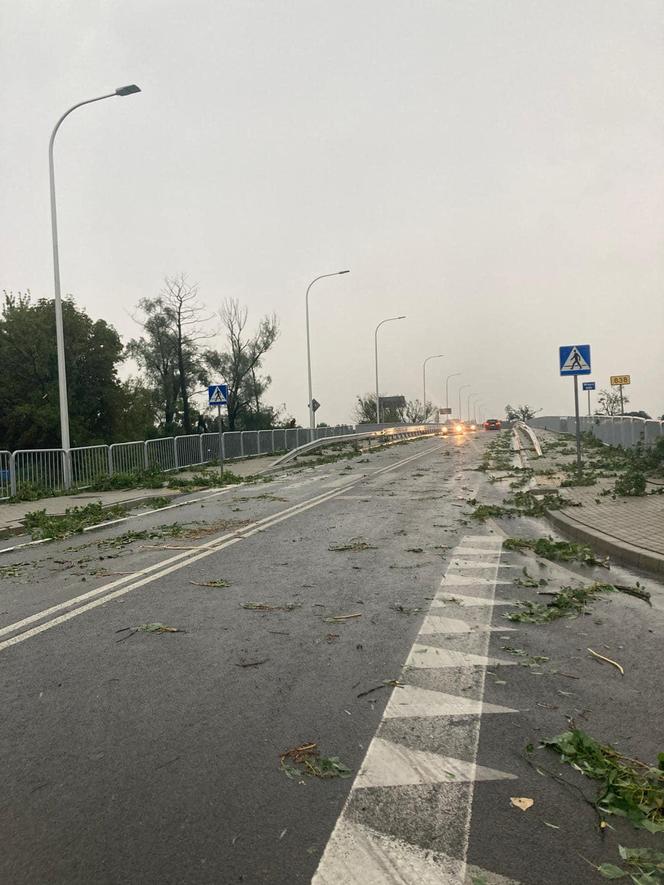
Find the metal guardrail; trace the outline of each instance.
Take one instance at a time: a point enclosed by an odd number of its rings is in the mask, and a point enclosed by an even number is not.
[[[135,473],[154,467],[164,471],[172,471],[187,467],[194,467],[219,460],[219,433],[204,433],[165,438],[72,448],[66,456],[63,449],[42,449],[10,451],[0,451],[0,500],[6,500],[27,487],[42,490],[46,495],[70,488],[85,488],[97,479],[123,473]],[[293,449],[309,440],[310,430],[302,428],[276,428],[268,430],[223,433],[221,445],[224,461],[255,455],[274,454]],[[332,428],[316,428],[313,433],[317,439],[341,432],[353,432],[354,428],[348,424]]]
[[[583,416],[580,420],[582,431],[589,431],[598,439],[607,445],[631,448],[640,444],[648,447],[664,437],[664,421],[630,416]],[[567,416],[538,416],[527,422],[533,427],[563,433],[575,433],[575,418]]]
[[[524,421],[516,421],[513,428],[515,432],[522,432],[528,437],[533,448],[537,456],[541,457],[543,453],[539,440],[532,429]]]
[[[306,443],[290,451],[261,472],[259,476],[280,468],[300,455],[313,451],[318,448],[339,443],[373,439],[380,440],[397,441],[418,436],[438,435],[438,429],[436,425],[402,425],[393,427],[364,432],[356,432],[339,435],[330,435]]]

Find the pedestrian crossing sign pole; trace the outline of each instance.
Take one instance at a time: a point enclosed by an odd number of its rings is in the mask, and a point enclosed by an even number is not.
[[[220,383],[208,386],[208,405],[217,405],[218,429],[219,436],[218,443],[218,447],[220,471],[220,478],[223,477],[224,464],[223,453],[223,434],[222,407],[226,408],[228,401],[228,385]]]
[[[581,459],[581,437],[579,407],[578,375],[591,375],[591,362],[590,345],[568,345],[559,347],[559,368],[561,376],[573,376],[574,380],[576,435],[577,470],[580,474],[582,468]]]

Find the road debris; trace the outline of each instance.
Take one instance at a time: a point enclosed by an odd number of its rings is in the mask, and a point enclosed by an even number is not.
[[[564,586],[555,594],[553,599],[548,603],[533,602],[528,600],[516,602],[519,609],[508,612],[504,617],[513,622],[543,624],[565,617],[570,618],[576,618],[585,611],[586,604],[601,592],[613,592],[615,588],[610,584],[596,582],[591,585],[578,587]]]
[[[534,800],[530,798],[526,797],[510,797],[510,801],[511,805],[523,811],[527,811],[531,807],[534,805]]]
[[[369,543],[364,539],[360,537],[350,538],[349,542],[344,542],[337,544],[333,544],[329,545],[328,550],[335,552],[352,551],[357,552],[372,549],[377,549],[377,547]]]
[[[596,652],[590,648],[587,648],[588,652],[596,658],[612,665],[618,669],[623,676],[624,674],[624,668],[617,662]]]
[[[373,687],[358,694],[356,698],[361,698],[381,689],[388,687],[402,687],[406,684],[397,679],[393,679],[389,680],[385,680],[382,684]]]
[[[317,743],[309,742],[280,753],[280,768],[290,779],[297,779],[303,776],[315,777],[323,779],[338,778],[347,778],[352,776],[352,771],[335,756],[326,757],[320,755]]]
[[[603,745],[580,729],[574,729],[547,740],[543,740],[542,745],[560,754],[561,761],[569,764],[588,777],[600,782],[597,798],[593,803],[599,812],[626,817],[635,827],[645,829],[651,833],[664,832],[664,753],[658,754],[658,768],[622,754],[609,745]]]
[[[620,592],[643,600],[650,606],[652,607],[651,598],[651,594],[637,580],[635,587],[623,585],[614,584],[615,589]]]
[[[399,603],[394,603],[389,607],[394,611],[401,614],[410,615],[415,614],[421,612],[421,608],[417,607],[407,607]]]
[[[242,604],[241,607],[247,610],[265,612],[273,612],[277,611],[290,612],[302,606],[302,603],[293,602],[280,605],[273,605],[262,602],[248,602]]]
[[[619,854],[628,870],[611,863],[604,863],[594,868],[607,879],[619,879],[629,876],[632,882],[642,885],[646,885],[664,882],[664,853],[655,849],[642,847],[634,848],[629,848],[619,845]]]
[[[191,585],[204,587],[215,588],[225,588],[230,586],[229,582],[223,579],[215,580],[202,582],[194,581],[188,581]]]
[[[358,613],[346,614],[324,617],[323,620],[326,623],[336,623],[343,622],[348,620],[357,618],[362,617],[363,613],[359,612]]]
[[[179,628],[163,624],[158,622],[141,624],[135,627],[127,627],[116,630],[116,634],[126,632],[126,635],[117,640],[117,642],[122,641],[139,632],[153,634],[176,633],[184,633],[185,631]]]
[[[259,666],[267,662],[269,659],[264,659],[260,660],[245,662],[236,662],[235,666],[243,668],[250,668],[254,667]]]
[[[547,538],[506,538],[503,544],[504,549],[518,551],[531,550],[536,555],[548,560],[565,562],[578,561],[588,566],[600,566],[609,569],[608,559],[602,560],[597,558],[591,548],[587,545],[563,541],[556,541],[552,537]]]

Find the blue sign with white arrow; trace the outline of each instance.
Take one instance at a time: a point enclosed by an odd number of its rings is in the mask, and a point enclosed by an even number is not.
[[[223,406],[227,405],[228,397],[228,385],[221,383],[208,386],[208,405],[214,405]]]
[[[594,382],[583,382],[582,385],[583,390],[586,391],[595,390],[596,388],[596,383]]]
[[[571,345],[569,346],[561,346],[559,350],[560,376],[586,375],[591,373],[591,366],[590,345]]]

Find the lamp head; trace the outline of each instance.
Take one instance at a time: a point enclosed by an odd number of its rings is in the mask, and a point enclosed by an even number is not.
[[[115,94],[119,96],[126,96],[132,94],[141,92],[141,90],[136,84],[131,84],[126,86],[115,89]]]

